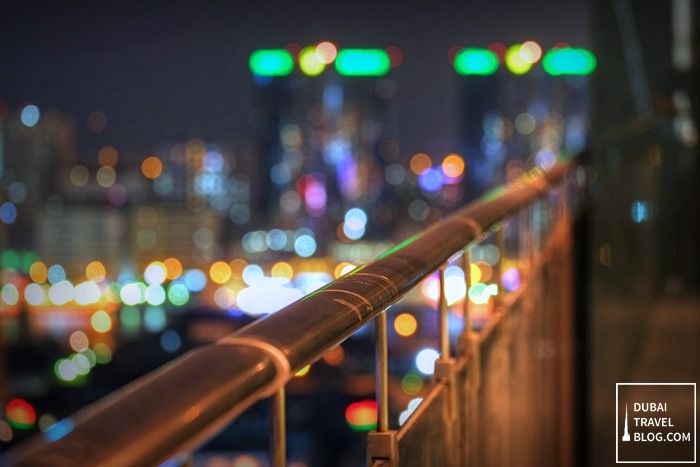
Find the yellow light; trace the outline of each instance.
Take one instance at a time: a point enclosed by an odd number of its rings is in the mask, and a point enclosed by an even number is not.
[[[337,55],[337,49],[335,45],[330,42],[322,42],[317,45],[315,52],[317,59],[322,63],[326,65],[332,63],[335,59]]]
[[[410,166],[411,170],[414,174],[419,175],[424,171],[432,167],[432,162],[431,158],[427,155],[422,153],[417,153],[411,158],[410,162]]]
[[[106,277],[106,271],[104,265],[99,261],[93,261],[86,266],[85,272],[87,279],[97,283],[104,281]]]
[[[465,165],[464,161],[460,155],[456,154],[451,154],[446,156],[442,164],[442,169],[443,173],[449,177],[454,178],[460,177],[464,173]]]
[[[161,174],[163,169],[163,165],[161,161],[158,157],[154,156],[148,156],[142,163],[142,172],[144,176],[150,179],[154,179],[158,178]]]
[[[295,377],[302,377],[306,375],[310,370],[310,365],[308,365],[304,367],[296,373],[295,372]]]
[[[42,283],[46,281],[48,277],[48,270],[45,264],[41,261],[33,263],[30,267],[29,274],[32,281],[36,283]]]
[[[113,186],[116,181],[116,171],[112,167],[106,166],[102,166],[98,171],[96,175],[96,179],[99,185],[106,188]]]
[[[222,261],[218,261],[211,265],[209,273],[211,278],[215,283],[222,284],[226,283],[230,279],[232,274],[231,269],[228,263]]]
[[[325,64],[319,60],[316,54],[316,47],[306,47],[299,53],[299,65],[303,73],[309,76],[316,76],[323,72],[325,68]]]
[[[479,267],[475,264],[470,264],[470,282],[471,284],[475,284],[481,282],[481,271]]]
[[[277,262],[272,268],[271,273],[272,277],[280,278],[284,278],[290,280],[292,279],[293,275],[293,268],[289,263],[285,262]]]
[[[168,280],[173,280],[178,278],[182,273],[183,269],[181,263],[178,259],[174,258],[168,258],[163,261],[163,265],[165,266],[166,270],[166,276]]]
[[[101,166],[111,167],[115,166],[118,160],[118,152],[114,147],[110,146],[105,146],[99,151],[98,156],[98,160]]]
[[[400,336],[407,337],[412,335],[416,332],[417,328],[417,321],[414,316],[408,313],[402,313],[396,317],[394,323],[394,327],[396,331]]]
[[[522,45],[517,44],[512,46],[507,50],[506,55],[506,64],[508,68],[513,74],[520,75],[527,73],[531,68],[533,64],[524,60],[521,51]]]
[[[94,313],[91,317],[91,325],[96,332],[101,333],[106,333],[111,329],[112,325],[112,321],[110,316],[103,310],[99,310]]]

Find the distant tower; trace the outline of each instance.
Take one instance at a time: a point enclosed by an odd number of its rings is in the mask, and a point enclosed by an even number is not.
[[[628,431],[628,420],[627,403],[626,405],[625,424],[623,438],[622,436],[622,441],[630,441],[630,435]]]

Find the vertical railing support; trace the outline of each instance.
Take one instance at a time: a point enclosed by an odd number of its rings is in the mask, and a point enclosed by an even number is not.
[[[385,432],[389,430],[388,410],[388,347],[387,324],[387,312],[383,311],[376,319],[376,354],[375,358],[376,364],[376,392],[378,411],[378,426],[377,431],[381,432]]]
[[[387,312],[385,309],[375,320],[376,342],[375,359],[377,412],[378,410],[377,430],[369,433],[367,448],[367,465],[372,466],[378,463],[387,467],[398,467],[399,463],[397,432],[389,429],[388,394],[389,390],[388,379],[388,345],[387,322]]]
[[[457,392],[455,370],[455,361],[451,357],[449,327],[449,310],[446,293],[445,264],[440,268],[439,277],[440,291],[438,308],[440,324],[439,328],[440,336],[440,357],[435,363],[435,379],[446,387],[446,400],[443,410],[443,419],[444,433],[443,438],[445,443],[446,465],[459,465],[458,414]]]
[[[286,403],[285,388],[283,385],[272,397],[272,426],[271,449],[272,467],[285,467],[286,463]]]

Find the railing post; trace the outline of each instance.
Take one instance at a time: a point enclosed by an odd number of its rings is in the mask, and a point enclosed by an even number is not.
[[[444,436],[446,459],[446,465],[459,465],[458,437],[459,433],[458,426],[458,410],[455,365],[455,360],[451,358],[449,328],[449,312],[446,294],[445,265],[440,268],[439,277],[440,291],[438,308],[440,324],[440,357],[435,363],[435,377],[439,384],[443,384],[446,390],[445,403],[443,410]]]
[[[286,405],[285,388],[283,385],[272,397],[272,424],[271,449],[272,467],[285,467],[286,463]]]
[[[458,351],[459,355],[468,355],[470,347],[469,344],[469,337],[473,329],[472,320],[472,311],[473,305],[469,297],[469,291],[472,285],[471,274],[471,248],[465,247],[463,251],[462,262],[462,267],[464,271],[465,291],[465,295],[463,303],[463,330],[458,340]]]
[[[501,224],[494,234],[494,241],[499,253],[499,257],[494,269],[497,288],[497,294],[494,298],[494,311],[502,311],[502,305],[504,293],[502,276],[504,271],[503,262],[505,254],[505,224]]]
[[[383,310],[375,320],[375,331],[376,347],[375,351],[376,393],[378,417],[377,424],[377,430],[368,433],[367,456],[367,466],[382,465],[388,467],[399,467],[399,461],[397,431],[389,430],[388,397],[389,388],[388,383],[388,346],[387,323],[387,310]]]
[[[383,311],[377,318],[375,322],[376,326],[376,392],[378,411],[378,432],[385,432],[389,430],[388,410],[388,347],[387,324],[387,312]]]

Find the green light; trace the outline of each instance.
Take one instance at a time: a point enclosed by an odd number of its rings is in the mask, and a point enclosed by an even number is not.
[[[560,48],[548,51],[545,55],[542,63],[544,68],[547,73],[554,76],[561,75],[588,75],[593,72],[596,66],[596,58],[590,51],[578,48]]]
[[[293,67],[293,62],[292,55],[287,50],[281,49],[263,49],[254,51],[251,55],[249,61],[249,65],[253,74],[260,76],[286,76],[292,73]]]
[[[335,61],[336,70],[340,74],[346,76],[382,76],[387,74],[391,65],[390,59],[386,51],[379,49],[344,49],[339,51]]]
[[[468,48],[460,51],[456,56],[454,62],[454,69],[461,75],[490,75],[496,72],[498,68],[498,56],[492,51],[486,49]]]
[[[518,75],[522,75],[528,72],[532,68],[532,63],[527,61],[521,52],[522,44],[516,44],[507,49],[505,61],[508,68],[512,73]]]

